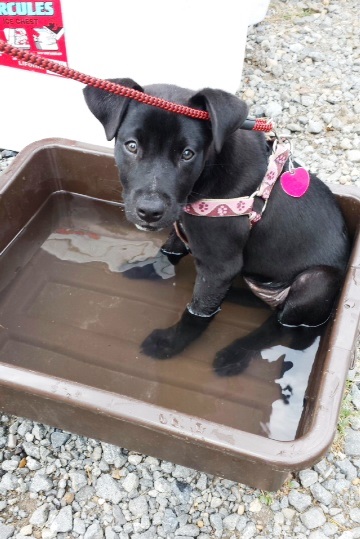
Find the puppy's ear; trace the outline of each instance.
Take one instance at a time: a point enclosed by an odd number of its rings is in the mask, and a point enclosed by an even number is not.
[[[83,91],[86,102],[90,110],[101,123],[104,127],[106,135],[108,141],[112,140],[116,134],[123,118],[129,103],[129,98],[122,97],[88,85]],[[107,79],[112,82],[120,84],[124,86],[138,90],[143,92],[144,91],[134,80],[127,78],[122,79]]]
[[[243,124],[247,117],[248,111],[248,107],[245,102],[230,93],[220,90],[205,88],[193,96],[190,101],[192,105],[204,108],[208,111],[210,115],[213,138],[216,152],[220,152],[226,138]]]

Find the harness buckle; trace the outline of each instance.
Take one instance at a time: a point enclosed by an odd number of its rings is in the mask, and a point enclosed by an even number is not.
[[[261,216],[262,216],[267,206],[268,200],[270,199],[265,199],[264,205],[263,206],[261,210]]]
[[[259,187],[256,191],[251,194],[248,198],[250,199],[254,199],[255,197],[260,195],[260,192]]]

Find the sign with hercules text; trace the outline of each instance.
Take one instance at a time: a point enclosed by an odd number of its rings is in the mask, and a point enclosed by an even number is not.
[[[67,67],[67,58],[64,28],[61,7],[61,0],[52,0],[47,2],[29,1],[23,2],[15,1],[0,1],[0,39],[17,48],[53,60]],[[0,65],[50,74],[47,70],[25,61],[0,53]]]

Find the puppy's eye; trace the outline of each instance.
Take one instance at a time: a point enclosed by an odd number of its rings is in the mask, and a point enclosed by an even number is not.
[[[187,161],[191,160],[193,158],[195,154],[192,150],[187,148],[187,149],[184,150],[181,157],[182,160]]]
[[[125,143],[125,145],[126,149],[131,153],[136,154],[137,152],[137,143],[135,141],[131,140]]]

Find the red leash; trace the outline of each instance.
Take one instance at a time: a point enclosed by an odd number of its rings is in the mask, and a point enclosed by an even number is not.
[[[208,112],[173,103],[121,85],[112,82],[87,75],[35,54],[30,53],[7,44],[4,40],[0,40],[0,51],[21,60],[55,73],[63,77],[72,79],[91,86],[102,89],[106,91],[120,96],[127,97],[146,104],[196,119],[205,120],[210,120],[210,116]],[[268,132],[272,131],[274,127],[273,123],[269,120],[265,118],[247,119],[241,128],[244,129]]]

